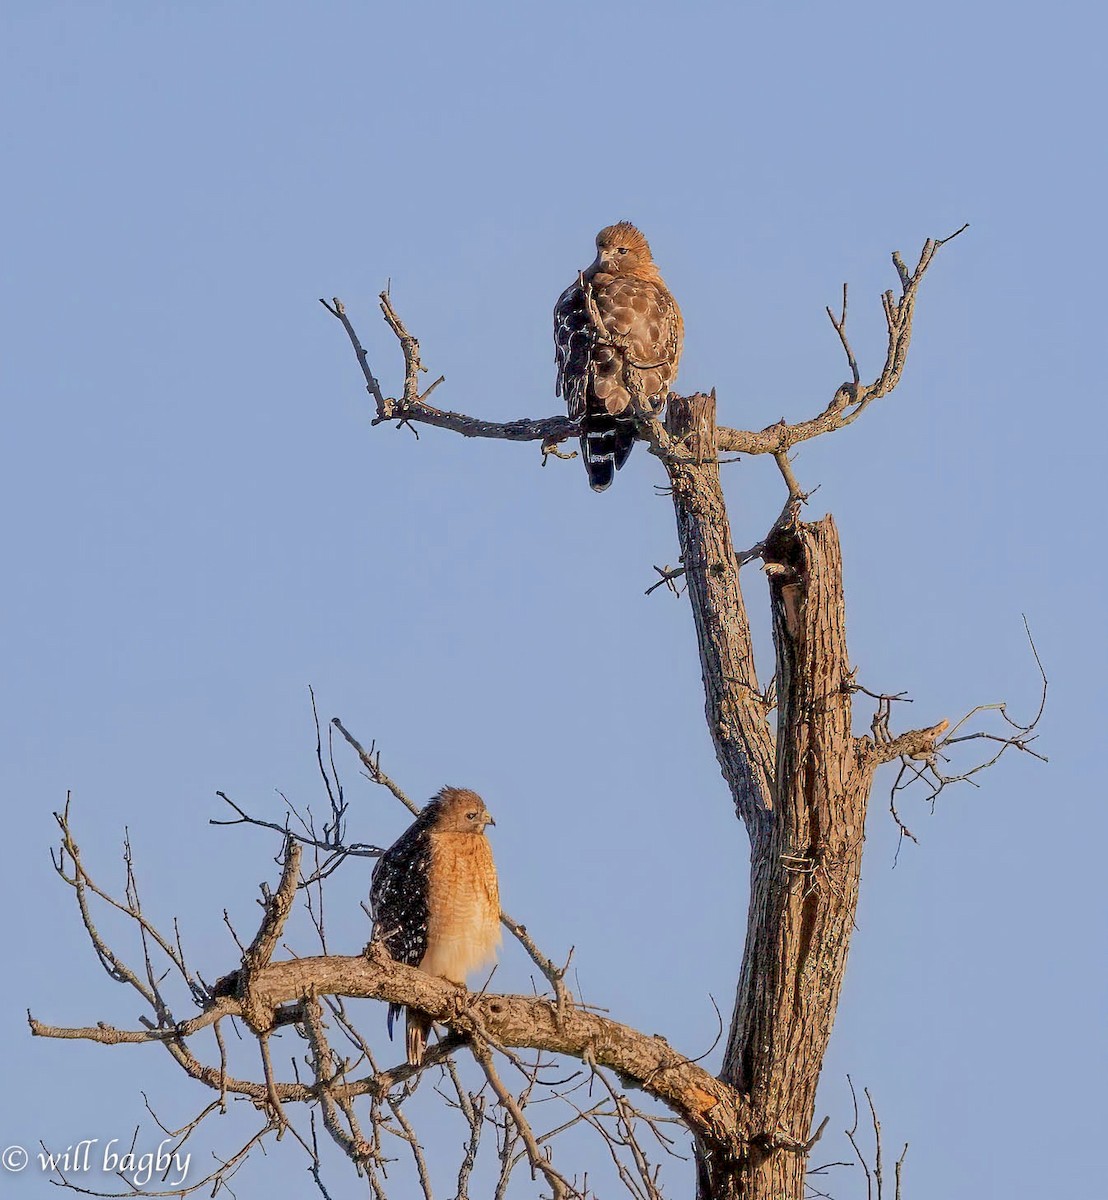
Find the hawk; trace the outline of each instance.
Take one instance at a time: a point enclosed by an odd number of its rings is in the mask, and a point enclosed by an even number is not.
[[[634,417],[660,411],[676,375],[683,342],[683,319],[653,260],[645,236],[630,222],[621,222],[602,229],[596,238],[597,258],[560,297],[553,312],[557,371],[556,392],[565,399],[570,417],[580,421],[582,455],[592,489],[603,492],[629,456],[635,437]]]
[[[490,845],[483,831],[494,822],[480,796],[468,789],[444,786],[428,803],[401,837],[381,856],[373,871],[370,895],[374,939],[381,940],[393,959],[464,986],[468,974],[494,959],[500,940],[500,913],[497,875]],[[406,1009],[406,1047],[408,1063],[421,1066],[432,1019],[417,1011]],[[388,1014],[389,1037],[401,1006],[390,1003]]]

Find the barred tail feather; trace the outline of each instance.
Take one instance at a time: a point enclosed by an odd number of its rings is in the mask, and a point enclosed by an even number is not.
[[[395,1021],[403,1009],[405,1016],[405,1029],[406,1055],[408,1063],[413,1066],[422,1065],[427,1039],[432,1023],[431,1019],[424,1014],[410,1008],[404,1009],[402,1005],[389,1003],[387,1015],[387,1030],[391,1041],[393,1038]]]
[[[427,1039],[432,1023],[431,1019],[424,1014],[409,1008],[406,1012],[406,1040],[407,1060],[409,1065],[418,1067],[422,1065]]]
[[[603,491],[612,483],[615,472],[623,466],[632,450],[635,439],[635,430],[632,422],[608,417],[588,419],[586,431],[580,439],[582,454],[591,487],[596,491]]]

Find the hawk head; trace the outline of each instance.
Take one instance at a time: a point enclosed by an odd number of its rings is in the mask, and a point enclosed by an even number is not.
[[[651,273],[656,272],[648,242],[639,229],[629,222],[623,221],[602,229],[596,238],[597,256],[595,267],[597,271],[613,275],[639,275],[645,270]]]
[[[453,832],[481,834],[487,825],[495,824],[480,796],[471,790],[447,786],[442,788],[435,798],[439,805],[439,810],[435,825],[440,832]]]

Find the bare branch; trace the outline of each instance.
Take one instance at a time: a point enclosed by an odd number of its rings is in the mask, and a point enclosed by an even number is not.
[[[501,923],[513,934],[553,987],[557,1003],[558,1012],[563,1015],[572,1002],[570,995],[564,981],[573,952],[572,947],[565,965],[560,968],[539,950],[524,926],[502,911],[500,915]]]
[[[883,1164],[881,1134],[881,1126],[869,1089],[865,1087],[864,1092],[870,1110],[875,1140],[874,1173],[877,1192],[877,1200],[883,1200]]]
[[[271,960],[293,905],[297,889],[302,849],[298,842],[291,838],[286,839],[282,876],[277,891],[267,897],[263,922],[257,934],[243,957],[243,969],[249,972],[257,969]]]
[[[410,799],[406,794],[383,770],[380,765],[380,753],[373,742],[368,752],[361,744],[345,727],[338,717],[332,718],[332,724],[352,747],[358,755],[371,781],[386,788],[414,815],[419,814],[420,806]]]
[[[363,1165],[371,1156],[370,1148],[364,1139],[356,1135],[353,1129],[344,1128],[340,1109],[333,1092],[334,1082],[344,1074],[343,1070],[336,1071],[336,1057],[328,1045],[323,1025],[322,1013],[318,1000],[312,997],[304,1003],[304,1028],[313,1058],[312,1063],[324,1126],[340,1149],[357,1165]]]
[[[828,314],[845,350],[853,381],[842,385],[821,415],[792,425],[783,421],[758,432],[719,427],[711,454],[714,461],[725,452],[783,455],[795,444],[849,426],[873,401],[890,393],[898,383],[907,358],[915,302],[920,284],[938,249],[969,226],[965,226],[945,238],[926,240],[914,272],[909,273],[897,251],[892,256],[902,286],[899,298],[890,290],[881,298],[887,321],[888,345],[884,367],[872,384],[862,385],[858,365],[846,336],[847,290],[844,284],[842,313],[837,319],[828,307]],[[386,291],[380,294],[381,311],[400,345],[404,363],[404,381],[401,399],[386,398],[368,363],[368,356],[348,317],[343,302],[336,297],[330,304],[321,299],[325,308],[343,324],[376,405],[375,424],[393,420],[414,430],[416,423],[446,429],[468,437],[543,442],[543,465],[555,450],[557,444],[580,433],[579,424],[565,416],[507,422],[486,421],[463,413],[437,409],[427,404],[427,397],[442,380],[442,376],[421,394],[418,377],[424,370],[418,340],[405,326]],[[685,456],[657,418],[658,414],[632,399],[638,436],[649,444],[653,453],[665,461],[681,461]],[[586,286],[585,295],[591,321],[603,339],[617,343],[621,340],[607,331]],[[802,495],[793,480],[789,495]],[[634,376],[624,382],[636,383]]]
[[[216,826],[228,826],[248,825],[277,832],[284,837],[294,838],[300,844],[332,853],[341,851],[343,856],[376,857],[383,852],[381,847],[366,843],[341,843],[331,830],[327,830],[324,837],[318,837],[308,821],[302,821],[303,831],[295,832],[290,828],[288,820],[280,824],[250,815],[220,790],[215,794],[239,815],[235,820],[221,820],[210,817],[208,824]],[[296,815],[291,805],[289,805],[290,814]]]
[[[346,313],[345,306],[339,297],[334,297],[331,304],[321,297],[319,302],[341,322],[350,340],[366,380],[367,391],[375,398],[378,416],[384,412],[388,403],[383,395],[379,382],[373,374],[368,361],[368,355],[361,343]]]
[[[867,1191],[867,1200],[873,1200],[872,1190],[873,1182],[869,1166],[856,1140],[858,1128],[859,1114],[857,1099],[852,1079],[848,1073],[847,1080],[850,1088],[853,1104],[853,1122],[851,1127],[844,1131],[865,1174]]]
[[[409,1145],[425,1200],[433,1200],[430,1177],[422,1146],[411,1124],[402,1109],[400,1100],[391,1094],[386,1098],[391,1111],[401,1129],[401,1136]]]
[[[485,1123],[485,1097],[480,1093],[468,1093],[462,1085],[454,1059],[448,1059],[445,1065],[456,1092],[458,1106],[469,1126],[470,1132],[459,1169],[455,1200],[468,1200],[468,1183],[474,1167]]]
[[[802,491],[794,474],[787,452],[781,451],[774,453],[774,458],[788,489],[789,501],[798,504],[806,502],[809,494]],[[779,521],[788,519],[788,516],[783,514]]]
[[[533,1172],[542,1172],[552,1189],[554,1200],[567,1200],[573,1196],[585,1200],[578,1191],[569,1184],[538,1145],[530,1125],[515,1098],[500,1078],[496,1070],[489,1047],[480,1039],[475,1039],[470,1048],[475,1059],[481,1067],[501,1104],[509,1114],[526,1148],[529,1161]]]
[[[663,1200],[658,1186],[658,1168],[651,1165],[636,1135],[634,1127],[635,1121],[641,1114],[628,1102],[626,1096],[616,1090],[605,1073],[593,1065],[594,1076],[601,1082],[613,1101],[621,1143],[628,1148],[638,1176],[643,1186],[641,1194],[648,1200]],[[621,1164],[617,1160],[621,1175],[625,1175]],[[629,1180],[625,1180],[632,1189],[638,1191]]]
[[[672,568],[668,566],[662,567],[655,565],[654,570],[659,574],[660,578],[645,590],[644,594],[649,595],[657,589],[664,586],[676,596],[681,595],[681,590],[676,585],[675,581],[685,575],[686,571],[684,567]]]
[[[847,1079],[853,1101],[853,1124],[845,1133],[854,1151],[857,1161],[865,1173],[867,1189],[867,1200],[884,1200],[884,1160],[881,1123],[871,1094],[868,1088],[863,1089],[869,1110],[874,1144],[872,1166],[858,1142],[859,1107],[852,1079],[848,1074]],[[901,1200],[902,1168],[909,1146],[905,1143],[903,1150],[895,1165],[895,1200]],[[841,1163],[831,1163],[826,1166],[849,1165]]]
[[[861,382],[860,371],[854,354],[846,335],[845,330],[847,316],[848,294],[848,285],[844,282],[843,287],[841,315],[837,320],[829,305],[826,309],[827,314],[840,339],[851,370],[854,384],[858,386]]]
[[[1039,723],[1044,713],[1048,690],[1048,679],[1025,617],[1025,631],[1040,678],[1041,686],[1037,710],[1028,722],[1021,722],[1011,716],[1006,702],[976,705],[952,726],[946,720],[928,729],[912,731],[894,738],[888,734],[888,701],[902,697],[883,697],[874,722],[874,741],[864,738],[859,740],[860,751],[868,761],[879,764],[899,759],[901,766],[890,790],[890,808],[903,836],[917,840],[901,819],[896,806],[897,794],[918,783],[928,789],[923,799],[932,804],[946,787],[961,781],[976,785],[975,776],[995,765],[1008,750],[1017,750],[1045,762],[1047,757],[1032,747]],[[981,759],[958,773],[944,767],[953,748],[972,742],[983,742],[989,748]],[[1004,724],[999,732],[987,729],[967,729],[975,717],[995,713]]]
[[[871,748],[867,750],[868,756],[872,762],[879,765],[900,758],[905,758],[926,761],[932,757],[940,744],[939,739],[949,726],[949,721],[944,719],[931,727],[909,731],[886,742],[873,743],[866,739],[862,739],[866,746]]]
[[[369,366],[367,354],[349,320],[343,302],[336,297],[331,304],[321,300],[325,308],[344,325],[367,381],[367,389],[374,398],[376,406],[375,424],[393,420],[408,424],[415,422],[446,429],[467,436],[519,441],[544,441],[548,447],[579,433],[579,425],[565,416],[537,420],[525,419],[505,423],[486,421],[463,414],[434,408],[425,399],[441,381],[441,376],[421,395],[418,385],[418,374],[425,370],[421,362],[418,340],[410,334],[396,312],[386,291],[380,294],[382,312],[400,344],[405,364],[404,391],[399,399],[385,397],[377,380]]]
[[[903,1165],[910,1145],[906,1141],[902,1152],[895,1164],[895,1200],[902,1200],[902,1177]]]
[[[592,1051],[598,1064],[612,1069],[673,1109],[708,1136],[741,1138],[746,1125],[744,1099],[733,1089],[671,1049],[662,1039],[646,1035],[595,1013],[570,1005],[559,1022],[557,1008],[541,997],[475,994],[375,953],[355,957],[331,956],[272,962],[242,979],[243,997],[221,996],[217,1011],[219,1016],[250,1016],[253,1026],[264,1029],[264,1013],[272,1023],[304,1019],[303,996],[310,994],[373,998],[414,1007],[467,1036],[486,1032],[500,1046],[558,1052],[581,1060]],[[191,1076],[213,1088],[265,1100],[267,1088],[225,1076],[218,1068],[204,1066],[185,1050],[184,1038],[215,1019],[212,1012],[179,1027],[176,1040],[152,1035],[124,1034],[103,1027],[57,1028],[29,1019],[36,1036],[80,1038],[105,1044],[160,1039]],[[379,1095],[414,1071],[406,1066],[330,1087],[334,1096]],[[278,1084],[277,1095],[285,1104],[317,1097],[319,1088],[297,1084]],[[428,1051],[428,1063],[437,1061],[440,1044]]]
[[[886,359],[879,376],[869,385],[862,384],[857,364],[845,336],[846,304],[845,286],[842,316],[837,321],[828,308],[828,313],[844,347],[854,380],[840,386],[825,410],[814,418],[791,425],[781,422],[756,432],[719,427],[717,444],[720,453],[779,454],[802,442],[847,427],[874,401],[890,393],[898,384],[906,362],[910,342],[915,303],[921,283],[939,248],[965,230],[969,225],[964,226],[944,239],[926,239],[914,272],[908,273],[899,254],[894,252],[893,259],[901,284],[901,295],[897,299],[890,290],[882,298],[888,336]]]

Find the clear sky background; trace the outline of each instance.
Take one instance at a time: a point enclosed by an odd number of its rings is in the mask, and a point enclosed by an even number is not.
[[[167,1122],[181,1123],[210,1098],[156,1051],[31,1040],[24,1019],[135,1027],[140,1006],[99,968],[47,856],[68,788],[88,864],[118,889],[127,827],[152,916],[177,915],[194,964],[210,979],[236,965],[223,910],[247,930],[276,846],[259,832],[212,829],[221,788],[258,813],[280,820],[278,792],[319,805],[308,685],[420,800],[448,781],[477,788],[494,812],[504,903],[556,958],[572,947],[585,996],[695,1056],[714,1041],[713,997],[729,1017],[745,919],[747,846],[708,743],[688,603],[643,589],[678,552],[661,470],[640,447],[609,493],[591,494],[579,462],[541,464],[537,447],[370,428],[371,407],[342,331],[316,298],[343,297],[389,391],[400,387],[399,356],[374,302],[387,279],[449,406],[498,420],[556,413],[549,315],[555,297],[590,260],[596,229],[624,217],[641,225],[687,318],[682,390],[718,388],[721,422],[750,428],[815,414],[846,375],[825,311],[850,280],[853,344],[870,377],[884,355],[880,291],[896,283],[888,255],[972,223],[939,257],[923,289],[905,382],[846,432],[800,448],[795,470],[842,531],[851,654],[867,687],[913,695],[901,721],[925,724],[992,700],[1033,712],[1040,687],[1020,617],[1026,612],[1052,683],[1040,744],[1050,765],[1012,756],[980,782],[902,811],[922,842],[899,855],[880,775],[870,816],[859,924],[817,1110],[833,1118],[817,1157],[847,1158],[848,1072],[878,1100],[889,1149],[909,1139],[905,1200],[1091,1196],[1102,1186],[1105,1046],[1103,551],[1105,189],[1103,11],[1093,4],[661,4],[45,3],[0,12],[3,131],[3,602],[0,788],[5,810],[0,1144],[130,1138],[146,1094]],[[724,468],[737,545],[758,541],[783,500],[771,462],[747,460]],[[387,844],[407,816],[340,751],[356,838]],[[287,1200],[311,1194],[300,1150],[286,1142],[238,1176],[237,1195]],[[336,882],[329,929],[338,952],[364,945],[368,866],[352,862]],[[26,1200],[57,1194],[33,1166],[0,1189]],[[527,988],[528,965],[509,947],[497,986]],[[746,591],[765,638],[765,584],[752,566]],[[865,1195],[858,1170],[830,1178],[838,1200]],[[329,1177],[335,1197],[365,1188],[340,1162]],[[247,1118],[232,1114],[215,1145],[229,1151]],[[426,1133],[455,1155],[460,1136],[430,1121]],[[596,1144],[573,1165],[598,1169],[607,1152]],[[689,1168],[676,1164],[671,1189],[688,1195]],[[366,1013],[384,1056],[383,1009]]]

